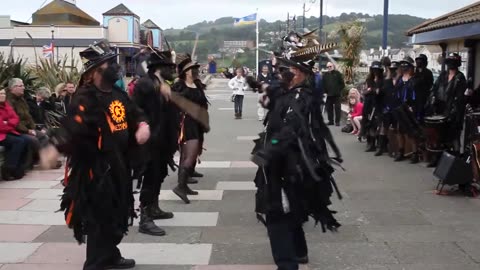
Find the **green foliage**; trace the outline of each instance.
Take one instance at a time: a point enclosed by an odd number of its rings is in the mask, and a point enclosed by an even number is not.
[[[77,61],[72,61],[68,67],[67,64],[68,58],[69,57],[65,56],[62,61],[56,62],[51,59],[40,59],[39,66],[32,70],[38,79],[37,82],[37,86],[44,86],[48,88],[53,91],[58,84],[63,83],[68,81],[76,83],[80,80],[80,74],[76,67],[77,65]]]
[[[342,49],[343,53],[343,57],[342,62],[344,66],[344,74],[346,83],[353,83],[355,75],[354,68],[358,66],[360,61],[360,53],[364,40],[366,29],[363,23],[356,21],[348,23],[341,24],[338,30],[338,34],[340,39],[340,45]]]
[[[8,81],[13,78],[19,78],[23,80],[27,93],[33,93],[34,85],[36,78],[33,74],[32,71],[27,68],[23,59],[19,58],[13,61],[12,59],[7,59],[3,53],[0,53],[0,87],[4,88],[8,86]]]

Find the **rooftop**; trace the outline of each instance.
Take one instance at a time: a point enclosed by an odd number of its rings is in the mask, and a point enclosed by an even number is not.
[[[427,32],[459,25],[480,22],[480,0],[475,3],[470,5],[452,12],[436,18],[427,21],[419,25],[412,28],[407,31],[407,35],[411,36],[415,34]]]
[[[49,4],[32,14],[32,25],[48,25],[52,24],[57,25],[99,25],[101,24],[92,17],[80,9],[75,5],[71,3],[67,2],[63,0],[53,0]]]
[[[146,27],[144,28],[155,29],[160,29],[161,31],[161,28],[151,20],[149,19],[143,23],[142,26]]]
[[[128,8],[123,4],[120,4],[115,7],[104,13],[103,12],[103,16],[107,15],[112,16],[116,16],[114,15],[121,16],[133,16],[137,18],[139,18],[139,16],[134,13]]]

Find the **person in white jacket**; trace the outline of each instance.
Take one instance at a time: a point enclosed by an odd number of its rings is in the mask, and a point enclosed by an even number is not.
[[[236,71],[237,76],[231,79],[228,84],[229,86],[233,91],[232,101],[234,102],[235,119],[241,119],[242,117],[243,102],[244,98],[245,92],[248,88],[248,85],[244,76],[244,72],[242,68],[238,68]]]

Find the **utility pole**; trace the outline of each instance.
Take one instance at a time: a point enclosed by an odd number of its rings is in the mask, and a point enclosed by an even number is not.
[[[389,0],[384,0],[384,12],[383,17],[384,15],[383,28],[383,36],[382,45],[384,52],[387,48],[388,32],[388,24],[389,4]]]
[[[305,1],[304,3],[303,6],[303,17],[302,28],[305,29],[305,17],[306,9],[305,11],[306,5]]]
[[[322,41],[322,37],[323,21],[323,0],[320,0],[320,9],[319,26],[319,32],[320,44]]]
[[[288,33],[290,29],[290,20],[289,13],[287,13],[287,28],[286,32]]]

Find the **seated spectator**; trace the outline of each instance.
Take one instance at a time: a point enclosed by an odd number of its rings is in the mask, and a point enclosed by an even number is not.
[[[44,132],[37,132],[34,120],[29,111],[29,107],[25,98],[24,97],[24,92],[25,88],[22,80],[18,78],[14,78],[9,81],[8,86],[7,99],[8,103],[12,106],[19,118],[19,123],[16,127],[16,131],[20,133],[22,137],[28,141],[28,152],[26,164],[27,164],[27,168],[33,168],[33,164],[38,160],[38,154],[41,144],[45,144],[48,143],[48,138]]]
[[[54,120],[57,122],[61,119],[52,119],[57,117],[55,116],[61,117],[61,112],[57,113],[55,102],[51,100],[51,93],[49,89],[45,87],[40,87],[36,92],[36,108],[38,111],[37,118],[34,117],[35,122],[41,131],[43,128],[48,130],[52,128],[57,127],[57,125],[51,122]]]
[[[23,164],[27,145],[27,141],[15,130],[19,122],[19,118],[13,109],[6,100],[6,92],[3,88],[0,92],[0,145],[5,148],[5,162],[1,169],[1,175],[2,179],[7,181],[21,179],[24,175],[24,169]]]
[[[353,130],[351,134],[357,135],[358,133],[361,129],[361,122],[363,110],[363,103],[360,102],[360,96],[358,92],[358,89],[356,92],[352,90],[357,90],[352,88],[351,92],[349,94],[349,100],[350,110],[349,117],[353,127]]]

